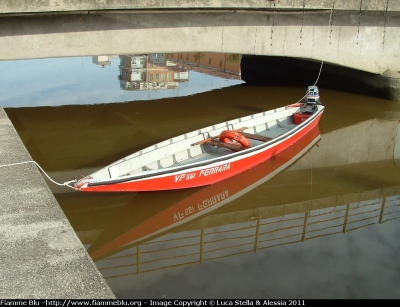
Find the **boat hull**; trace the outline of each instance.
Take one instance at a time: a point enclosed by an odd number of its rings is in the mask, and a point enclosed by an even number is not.
[[[169,173],[158,176],[113,183],[90,185],[79,185],[74,188],[77,190],[91,192],[124,192],[147,191],[182,189],[190,188],[208,185],[216,183],[236,175],[261,163],[273,157],[298,141],[303,137],[318,124],[323,112],[320,112],[306,124],[286,137],[266,147],[251,151],[242,155],[214,163]]]

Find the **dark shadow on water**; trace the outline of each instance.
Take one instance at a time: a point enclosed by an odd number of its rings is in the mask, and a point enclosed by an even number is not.
[[[383,76],[357,70],[339,66],[323,63],[322,70],[318,80],[318,76],[321,68],[321,62],[310,61],[308,60],[283,57],[269,56],[265,56],[243,55],[241,64],[242,70],[242,79],[248,84],[267,86],[298,87],[305,87],[318,81],[316,85],[335,90],[392,100],[393,94],[390,89],[390,80]]]

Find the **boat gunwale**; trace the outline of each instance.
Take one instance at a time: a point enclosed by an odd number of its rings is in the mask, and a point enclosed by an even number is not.
[[[155,178],[160,177],[167,174],[175,173],[186,170],[213,164],[213,163],[217,163],[225,160],[229,160],[236,157],[254,152],[255,151],[261,151],[273,144],[277,143],[285,139],[301,130],[313,122],[316,117],[324,111],[325,107],[321,104],[322,108],[320,109],[300,124],[289,130],[285,133],[269,141],[241,151],[218,157],[201,162],[195,162],[190,164],[179,166],[171,167],[164,169],[151,171],[145,174],[137,175],[132,175],[111,179],[88,182],[87,185],[88,187],[99,186],[122,183],[125,182],[139,180],[149,178]],[[106,168],[111,166],[115,163],[105,167]],[[80,184],[79,182],[76,184]]]

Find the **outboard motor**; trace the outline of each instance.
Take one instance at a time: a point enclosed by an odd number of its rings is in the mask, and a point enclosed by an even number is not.
[[[317,86],[308,86],[305,98],[305,103],[310,105],[321,104],[321,103],[319,99],[319,91]]]
[[[295,124],[299,124],[305,120],[313,114],[317,109],[317,104],[321,104],[319,95],[319,91],[317,86],[308,86],[305,98],[304,97],[305,102],[300,108],[294,115],[294,122]]]

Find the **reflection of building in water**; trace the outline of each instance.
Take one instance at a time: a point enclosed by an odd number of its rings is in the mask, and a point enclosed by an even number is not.
[[[103,67],[111,65],[111,61],[110,60],[117,57],[118,56],[110,56],[104,55],[100,55],[98,56],[92,56],[92,62],[97,65],[101,65]]]
[[[168,60],[186,68],[190,70],[217,76],[222,78],[229,79],[234,79],[241,80],[241,54],[216,53],[208,52],[199,52],[195,53],[176,53],[168,54]]]
[[[120,85],[122,89],[131,90],[163,89],[173,89],[178,87],[178,83],[188,81],[189,77],[189,73],[185,68],[175,64],[170,65],[167,61],[167,57],[166,54],[159,54],[137,55],[134,54],[130,55],[120,55]]]

